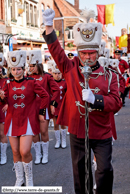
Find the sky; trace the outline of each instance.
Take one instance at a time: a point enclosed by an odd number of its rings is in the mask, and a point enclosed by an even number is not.
[[[112,24],[108,24],[108,27],[106,27],[108,34],[110,37],[115,38],[115,36],[121,36],[121,29],[124,28],[130,27],[130,0],[114,0],[116,1],[110,0],[79,0],[79,8],[82,9],[86,8],[94,10],[97,16],[97,8],[96,6],[97,4],[102,5],[112,4],[115,3],[114,19],[115,25],[114,27]],[[69,2],[73,4],[74,6],[74,0],[66,0]]]

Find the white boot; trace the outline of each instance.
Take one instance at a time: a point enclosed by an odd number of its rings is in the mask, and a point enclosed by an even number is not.
[[[36,164],[40,164],[42,156],[41,153],[41,142],[38,142],[33,144],[35,150],[36,156],[35,162],[34,163]]]
[[[32,166],[32,161],[31,161],[28,163],[23,162],[24,169],[26,180],[26,186],[33,186],[33,179]]]
[[[49,141],[45,142],[42,142],[43,156],[42,160],[42,164],[44,164],[48,163],[48,151],[49,145]]]
[[[0,164],[6,164],[7,162],[7,157],[6,153],[7,147],[7,143],[2,143],[1,141],[1,160]]]
[[[62,148],[66,148],[66,129],[61,129],[61,135],[62,139],[61,146]]]
[[[55,147],[56,149],[60,147],[60,130],[56,130],[55,132],[56,142]]]
[[[15,171],[16,177],[15,187],[16,186],[24,186],[24,174],[23,163],[19,161],[15,163],[14,164]]]

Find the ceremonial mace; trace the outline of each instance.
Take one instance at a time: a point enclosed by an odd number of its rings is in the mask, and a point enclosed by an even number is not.
[[[88,104],[85,100],[85,194],[90,194],[90,167],[91,163],[90,165],[90,160],[91,154],[90,156],[89,141],[89,113]],[[92,72],[92,70],[87,61],[85,62],[82,61],[79,54],[78,54],[81,61],[84,65],[81,70],[81,72],[84,76],[85,83],[85,87],[83,88],[88,89],[89,85],[89,76]]]

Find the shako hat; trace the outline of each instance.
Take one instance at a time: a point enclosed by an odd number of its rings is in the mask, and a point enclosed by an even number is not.
[[[31,51],[26,51],[27,57],[27,63],[30,64],[42,64],[42,55],[41,50],[29,50]]]
[[[102,28],[102,24],[100,23],[76,23],[78,24],[74,25],[73,29],[74,35],[74,43],[76,46],[78,51],[81,51],[94,52],[99,50],[99,45],[101,44]]]
[[[55,73],[60,73],[60,71],[56,63],[54,62],[56,61],[53,61],[52,72]]]
[[[47,63],[47,69],[52,69],[53,68],[54,60],[48,60]]]
[[[110,49],[106,48],[105,48],[104,52],[104,56],[107,58],[110,58]]]
[[[12,68],[15,67],[24,67],[26,64],[26,51],[22,50],[18,50],[16,51],[9,51],[7,54],[7,59],[8,67]]]
[[[4,57],[3,53],[0,53],[0,66],[3,67],[4,63]]]
[[[103,67],[108,67],[109,63],[109,61],[107,57],[104,57],[102,56],[98,58],[98,60],[99,64]]]

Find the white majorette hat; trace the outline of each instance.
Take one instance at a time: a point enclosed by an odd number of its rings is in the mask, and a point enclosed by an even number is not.
[[[52,71],[54,73],[60,73],[60,71],[56,63],[55,64],[55,60],[53,64]]]
[[[73,27],[74,37],[74,43],[76,46],[79,52],[80,51],[86,50],[89,51],[98,51],[99,49],[99,45],[101,44],[102,28],[102,24],[100,23],[78,23]]]
[[[54,64],[54,60],[51,60],[47,61],[47,69],[52,69]]]
[[[41,50],[29,50],[31,51],[26,51],[27,59],[28,66],[30,64],[42,64],[42,55]]]
[[[104,54],[106,43],[104,40],[101,40],[100,48],[99,51],[99,55],[104,55]]]
[[[7,54],[7,59],[8,67],[12,68],[15,67],[24,67],[26,64],[26,51],[20,50],[16,50],[18,51],[9,51]]]
[[[4,63],[4,57],[3,53],[0,53],[0,66],[3,67]]]
[[[99,64],[103,67],[108,67],[109,63],[109,60],[105,57],[99,57],[98,60]]]
[[[104,56],[107,58],[111,57],[110,56],[110,49],[106,48],[105,47]]]

